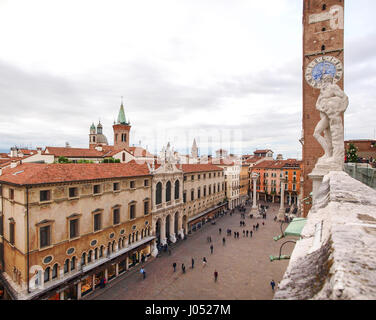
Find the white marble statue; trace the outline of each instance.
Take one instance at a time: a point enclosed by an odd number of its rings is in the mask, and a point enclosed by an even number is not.
[[[344,130],[342,117],[347,108],[349,103],[347,95],[343,92],[339,86],[333,83],[333,77],[327,73],[322,80],[323,82],[320,94],[316,104],[316,108],[320,113],[321,120],[320,121],[315,128],[314,137],[320,144],[324,150],[324,155],[318,161],[315,168],[325,168],[329,170],[339,171],[343,170],[344,156]],[[324,133],[324,137],[320,134]]]

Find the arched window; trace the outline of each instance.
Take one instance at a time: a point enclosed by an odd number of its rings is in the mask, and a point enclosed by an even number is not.
[[[115,250],[115,239],[112,243],[111,248],[113,253]]]
[[[162,203],[162,184],[160,181],[156,186],[156,203],[157,205]]]
[[[122,161],[125,162],[125,153],[122,153]]]
[[[139,232],[137,230],[136,235],[136,243],[138,240]]]
[[[175,183],[175,200],[178,199],[179,199],[179,190],[180,184],[179,180],[176,180]]]
[[[64,273],[68,273],[69,271],[69,259],[66,259],[64,265]]]
[[[131,239],[132,241],[131,234],[129,234],[128,243],[129,244],[133,243],[132,242]]]
[[[122,247],[122,242],[121,238],[119,238],[118,243],[118,248],[121,249]]]
[[[325,51],[326,48],[325,45],[322,45],[321,50],[324,51]]]
[[[52,279],[53,279],[57,278],[58,274],[58,264],[56,264],[53,266],[52,273]]]
[[[101,246],[100,249],[99,257],[101,257],[99,258],[103,257],[104,250],[104,246]]]
[[[71,271],[74,270],[75,270],[76,266],[76,257],[72,257],[71,264]]]
[[[83,267],[86,263],[86,254],[85,251],[82,255],[81,260],[81,264]]]
[[[44,276],[44,283],[48,282],[50,279],[50,267],[48,267],[45,269]]]
[[[111,253],[111,244],[109,241],[107,249],[107,255],[109,256]]]
[[[94,253],[94,259],[97,260],[98,258],[98,248],[95,248]]]
[[[166,185],[166,202],[172,201],[171,200],[171,183],[169,180]]]
[[[93,251],[91,249],[88,253],[88,257],[87,262],[90,263],[92,262],[92,255]]]

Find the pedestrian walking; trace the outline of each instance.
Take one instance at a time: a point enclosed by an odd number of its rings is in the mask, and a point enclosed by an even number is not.
[[[274,291],[275,285],[275,283],[273,279],[270,283],[271,286],[273,291]]]
[[[251,229],[250,234],[251,239],[253,235],[253,231]]]
[[[183,262],[182,267],[182,272],[185,273],[185,266]]]
[[[265,224],[263,221],[262,223],[263,227]]]
[[[243,237],[245,237],[245,230],[243,230]]]
[[[213,245],[210,246],[211,254],[213,254],[213,247],[214,249]]]
[[[145,279],[145,273],[144,275],[145,271],[143,267],[142,269],[141,267],[140,272],[143,276],[143,279]]]
[[[248,237],[249,233],[248,229],[246,232],[246,237]]]
[[[176,273],[176,267],[177,265],[175,261],[173,264],[174,273],[175,271]]]
[[[221,231],[222,231],[220,227],[219,229],[219,233],[221,236]]]
[[[194,262],[195,262],[193,257],[191,261],[192,269],[194,268]]]
[[[226,239],[224,238],[226,237],[223,237],[222,242],[223,242],[223,246],[225,246]]]
[[[206,257],[203,257],[203,267],[205,267],[207,263]]]
[[[215,270],[214,274],[214,278],[215,282],[217,282],[218,274],[219,273]]]

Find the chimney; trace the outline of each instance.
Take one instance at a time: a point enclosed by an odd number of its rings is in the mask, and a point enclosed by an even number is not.
[[[13,168],[17,167],[17,161],[16,160],[12,160],[11,163],[10,168]]]

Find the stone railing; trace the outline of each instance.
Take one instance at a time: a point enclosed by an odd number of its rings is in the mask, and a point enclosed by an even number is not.
[[[292,254],[289,265],[275,295],[274,299],[320,299],[331,300],[376,299],[376,191],[354,179],[344,172],[330,172],[324,179],[318,191],[315,203],[308,215],[306,224]]]

